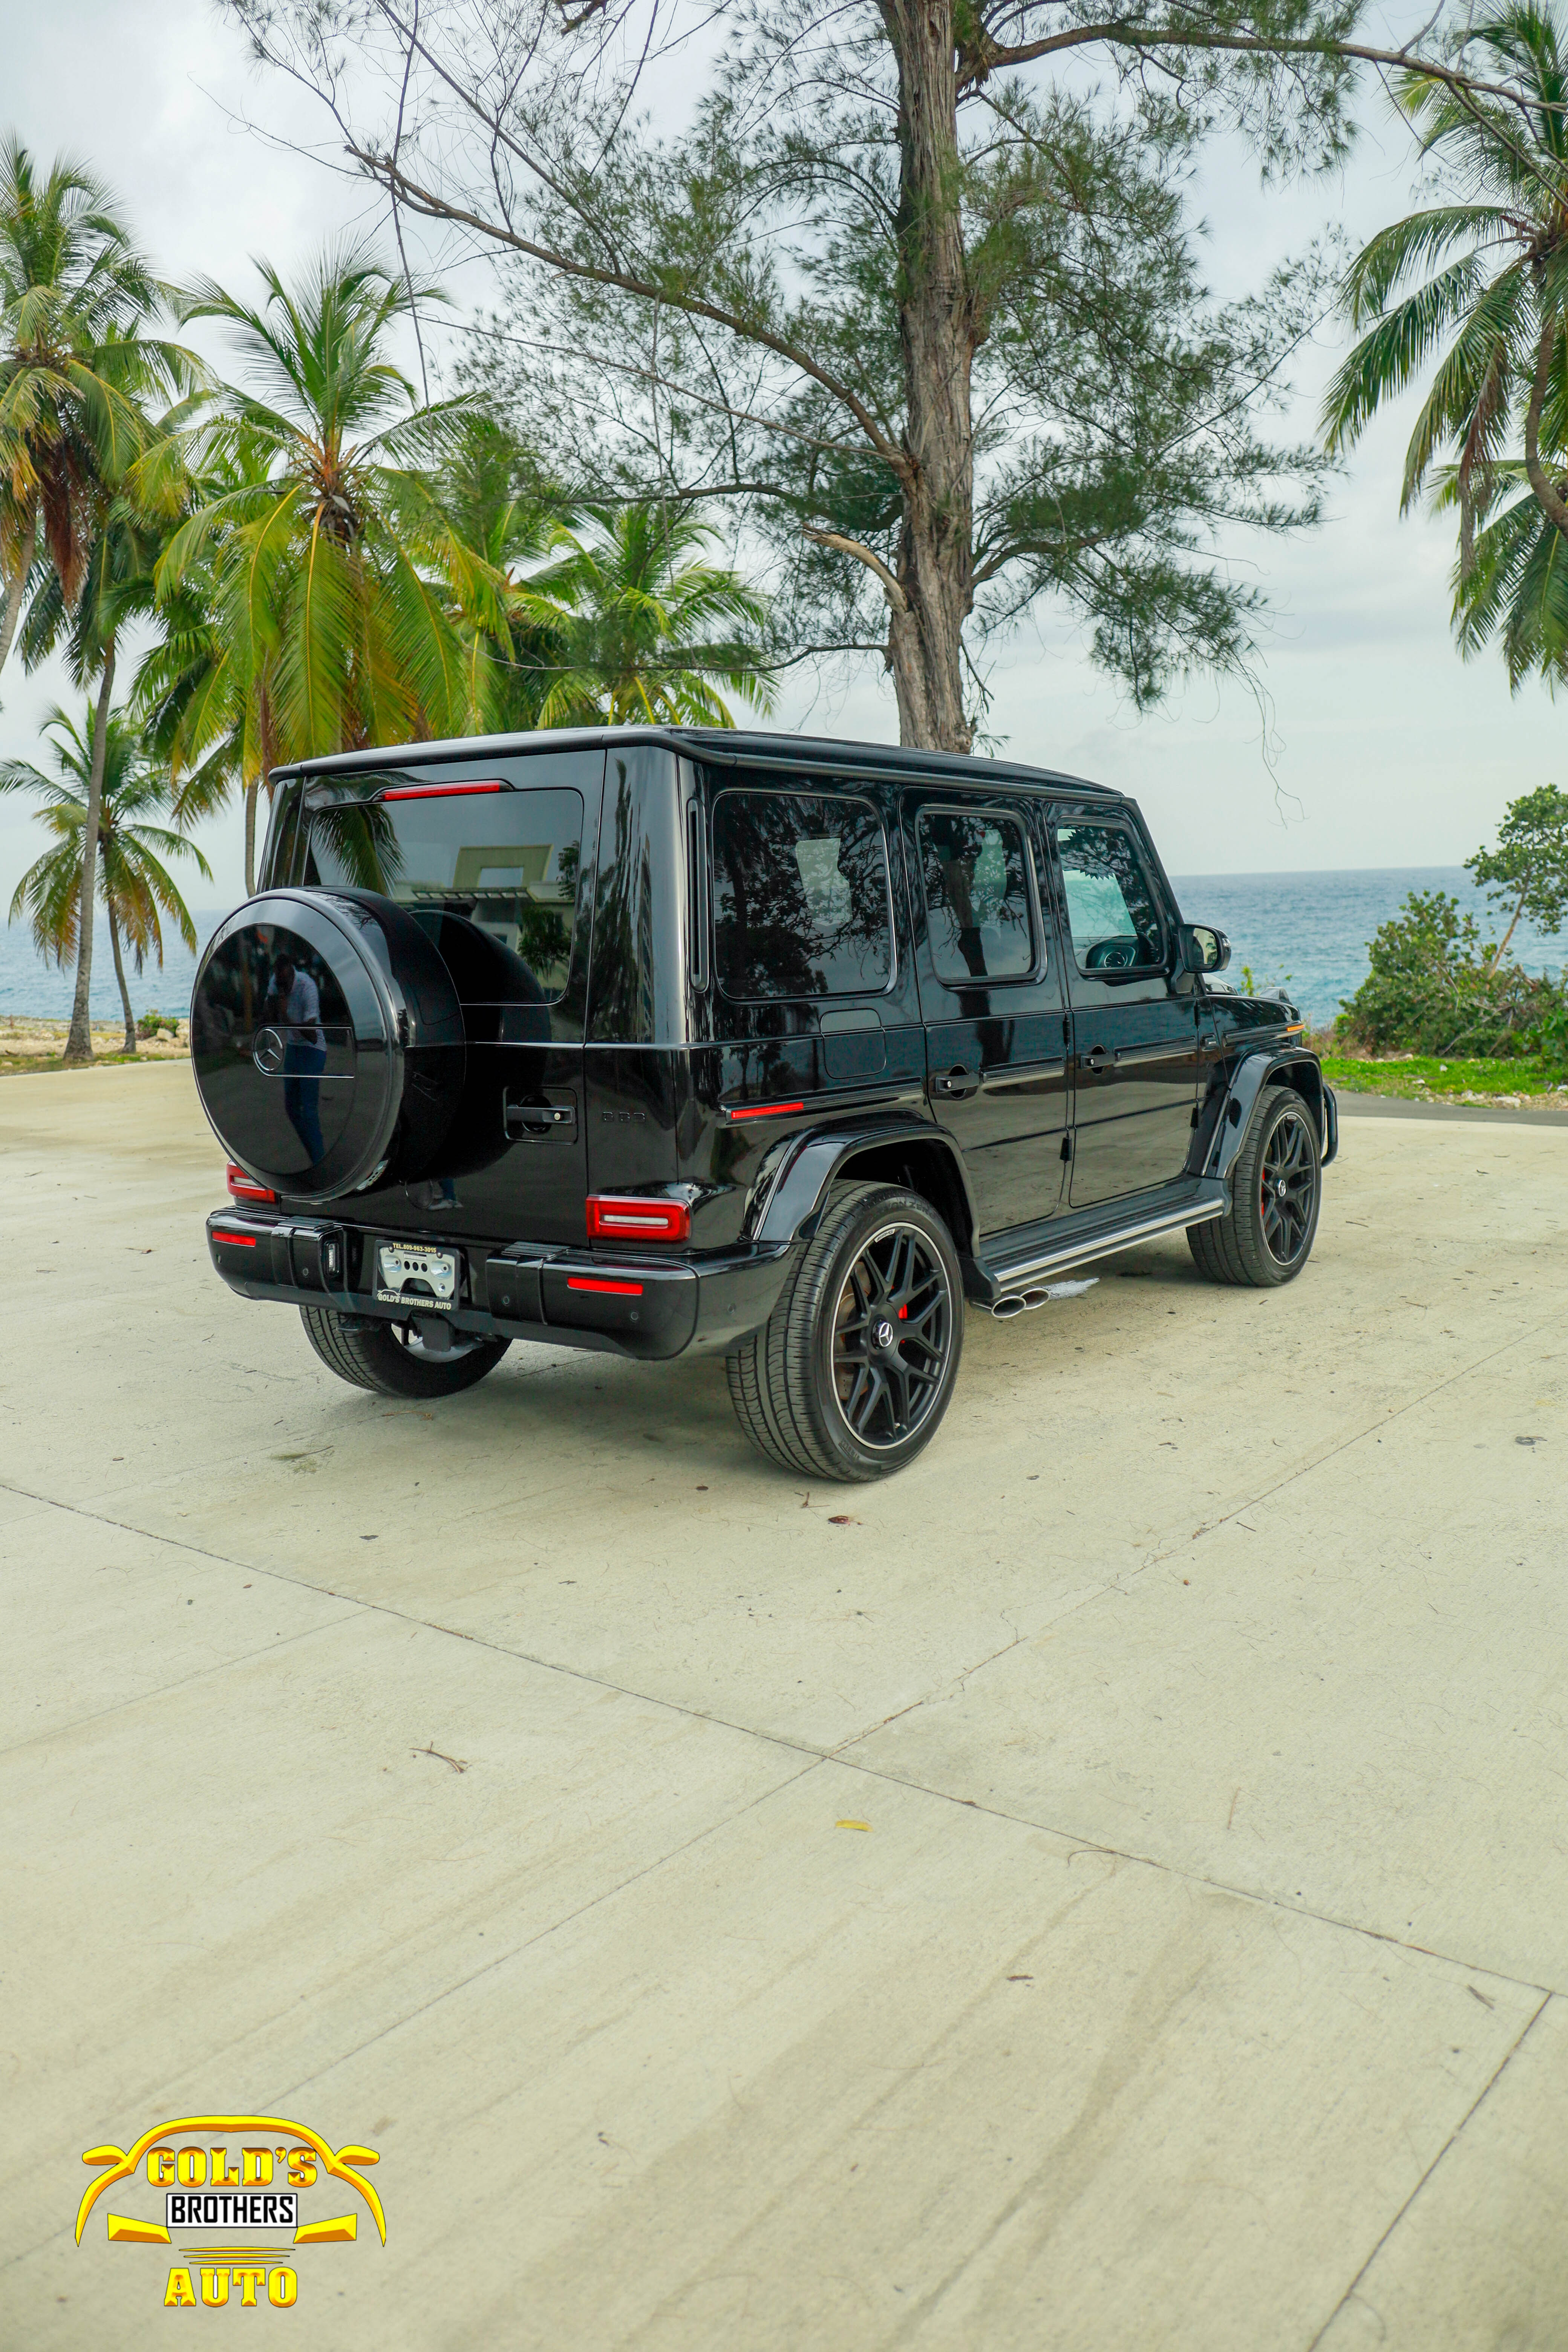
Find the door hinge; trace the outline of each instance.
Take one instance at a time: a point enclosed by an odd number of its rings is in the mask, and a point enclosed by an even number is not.
[[[1065,1162],[1070,1160],[1073,1155],[1073,1139],[1070,1131],[1063,1134],[1060,1150],[1060,1158]]]

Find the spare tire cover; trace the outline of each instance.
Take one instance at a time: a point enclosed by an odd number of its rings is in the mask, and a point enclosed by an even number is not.
[[[324,1200],[365,1187],[372,1180],[406,1181],[426,1172],[450,1126],[463,1088],[467,1060],[461,1004],[444,961],[415,917],[391,900],[369,892],[275,888],[246,902],[214,934],[197,971],[190,1027],[194,1069],[203,1107],[226,1151],[249,1176],[289,1196]]]

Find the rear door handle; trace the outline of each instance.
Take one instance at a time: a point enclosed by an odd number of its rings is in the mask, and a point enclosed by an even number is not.
[[[576,1115],[574,1104],[556,1104],[534,1101],[521,1101],[509,1097],[504,1104],[504,1128],[510,1139],[554,1139],[572,1143],[576,1138]]]
[[[1100,1045],[1089,1050],[1081,1056],[1082,1066],[1091,1073],[1098,1074],[1109,1066],[1112,1058],[1109,1050]]]
[[[979,1072],[959,1066],[947,1072],[934,1076],[931,1081],[931,1092],[946,1099],[962,1099],[972,1096],[979,1090],[980,1078]]]

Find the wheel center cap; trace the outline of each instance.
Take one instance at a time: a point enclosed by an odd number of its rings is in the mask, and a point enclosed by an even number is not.
[[[877,1325],[874,1336],[876,1345],[886,1352],[893,1347],[895,1337],[895,1328],[890,1320],[883,1319]]]

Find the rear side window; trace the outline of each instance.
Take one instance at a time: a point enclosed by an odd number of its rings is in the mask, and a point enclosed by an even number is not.
[[[511,789],[502,786],[440,790],[416,786],[391,789],[377,802],[351,801],[312,811],[305,878],[307,884],[371,889],[424,914],[464,916],[523,962],[545,1002],[560,998],[566,988],[576,912],[584,814],[584,796],[574,789]]]
[[[720,986],[731,998],[808,998],[882,991],[891,978],[892,954],[888,861],[881,823],[871,803],[848,796],[765,791],[721,793],[713,810],[713,902],[715,969]]]
[[[1026,976],[1034,968],[1035,945],[1022,827],[1014,819],[987,813],[926,808],[919,817],[920,855],[933,967],[938,977],[961,985],[973,979],[1004,980]]]
[[[1165,960],[1163,926],[1148,864],[1131,832],[1118,824],[1086,824],[1060,825],[1056,834],[1075,957],[1084,972],[1162,969]]]

